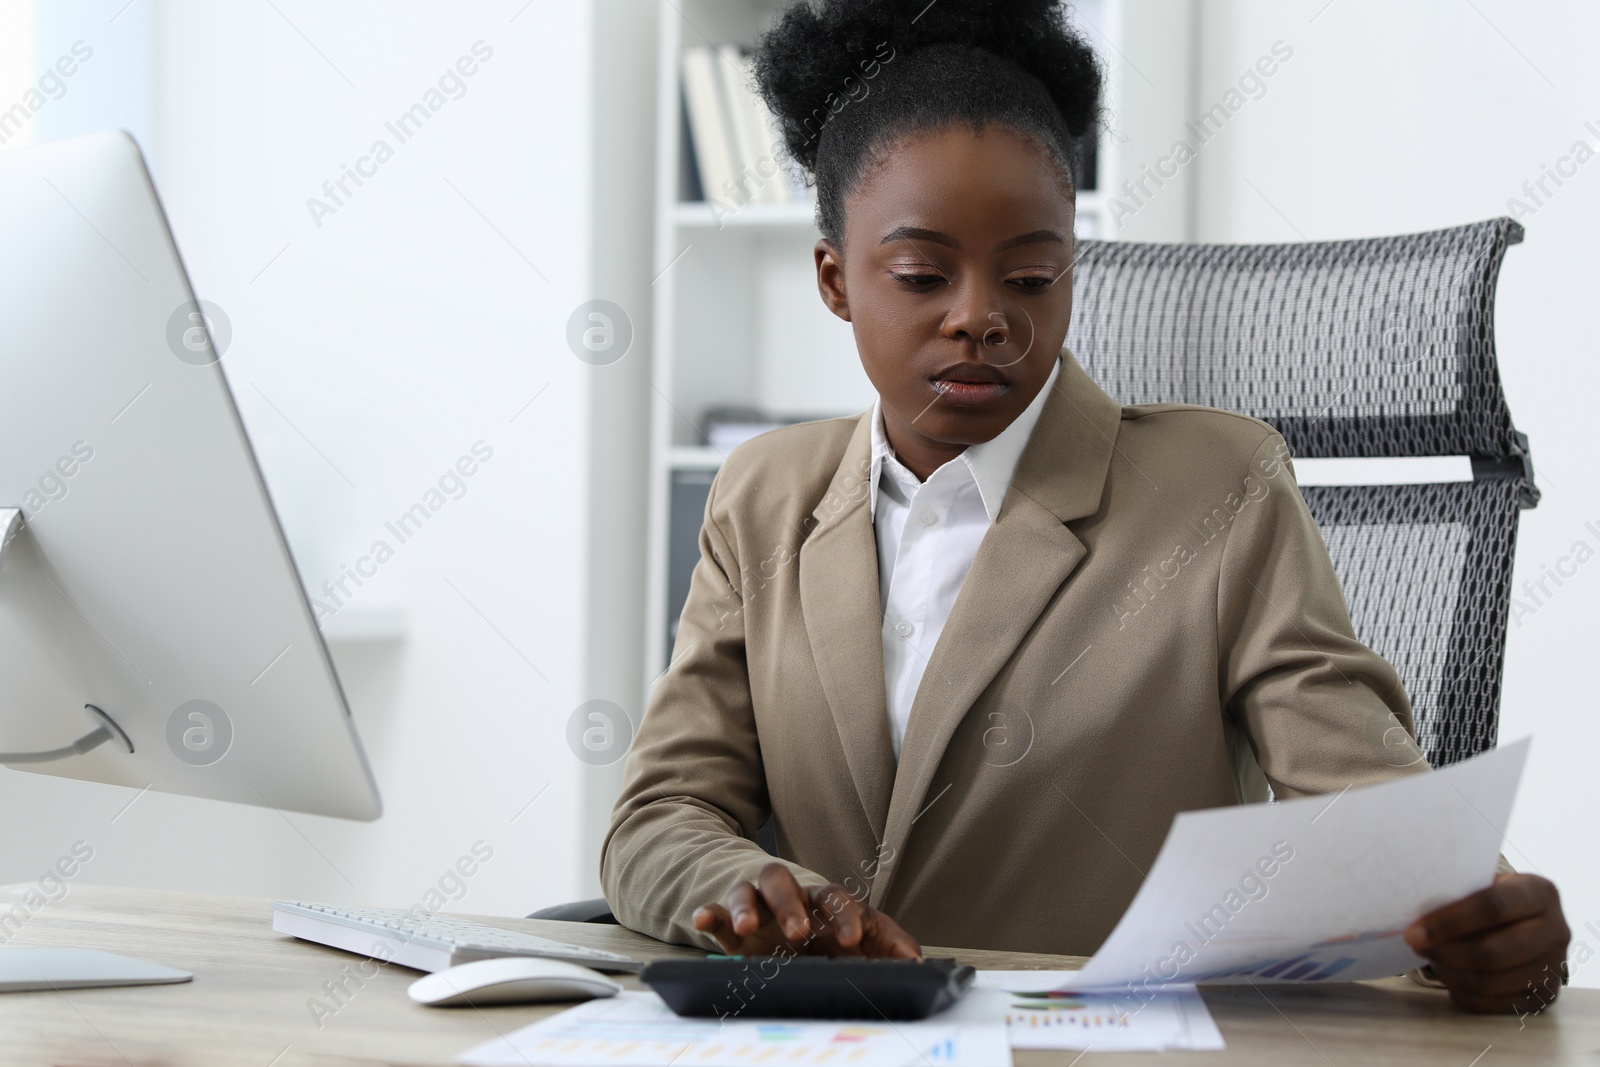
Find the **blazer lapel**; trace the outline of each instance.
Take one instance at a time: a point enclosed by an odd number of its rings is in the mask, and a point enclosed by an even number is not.
[[[962,719],[1008,660],[1087,550],[1064,523],[1097,511],[1115,445],[1122,408],[1095,384],[1064,349],[1062,371],[1024,450],[999,515],[983,539],[948,620],[934,648],[914,699],[891,796],[884,838],[898,856],[925,806],[939,799],[929,795],[946,746]],[[899,864],[889,863],[873,884],[870,899],[875,906],[885,899]]]
[[[821,681],[857,792],[875,841],[882,842],[896,769],[889,729],[882,652],[877,549],[870,505],[870,413],[861,417],[824,498],[812,513],[816,526],[800,548],[798,580],[806,632]]]

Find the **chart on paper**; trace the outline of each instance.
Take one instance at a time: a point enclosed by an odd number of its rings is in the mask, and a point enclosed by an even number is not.
[[[987,1025],[958,1022],[871,1023],[806,1021],[689,1019],[676,1016],[653,993],[628,992],[611,999],[593,1001],[479,1046],[457,1057],[458,1062],[476,1067],[525,1067],[529,1063],[559,1067],[729,1067],[748,1064],[823,1065],[830,1067],[989,1067],[1011,1063],[1005,1028],[995,1019]]]
[[[994,1004],[1007,1026],[1009,1041],[1014,1049],[1080,1049],[1101,1051],[1162,1050],[1170,1049],[1213,1050],[1225,1048],[1224,1041],[1201,997],[1192,986],[1170,986],[1141,998],[1116,994],[1068,993],[1052,988],[1074,972],[1024,972],[980,971],[976,988],[954,1014],[975,1019]]]
[[[1352,968],[1376,956],[1386,959],[1406,951],[1402,943],[1403,927],[1388,930],[1359,932],[1313,943],[1300,952],[1287,954],[1280,951],[1266,959],[1254,958],[1242,964],[1198,973],[1191,979],[1197,983],[1233,980],[1264,979],[1286,982],[1314,982],[1337,979]]]
[[[1528,749],[1524,739],[1436,771],[1417,773],[1331,795],[1179,814],[1141,888],[1114,930],[1068,988],[1134,991],[1168,984],[1346,981],[1400,974],[1422,962],[1403,940],[1404,928],[1420,915],[1489,885]]]
[[[1097,1035],[1128,1031],[1134,1017],[1129,1009],[1104,999],[1091,1003],[1082,998],[1063,996],[1053,998],[1042,995],[1037,997],[1016,996],[1005,1016],[1006,1025],[1014,1031],[1045,1036],[1056,1036],[1069,1031],[1088,1043]]]

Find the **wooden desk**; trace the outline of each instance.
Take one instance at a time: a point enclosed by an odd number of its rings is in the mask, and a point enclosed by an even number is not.
[[[193,971],[193,983],[153,987],[0,994],[0,1065],[65,1064],[80,1067],[293,1067],[298,1065],[445,1064],[467,1048],[560,1010],[556,1005],[445,1010],[413,1005],[404,992],[417,973],[275,934],[267,900],[73,884],[67,897],[35,912],[8,945],[95,947]],[[1455,1012],[1444,995],[1398,979],[1312,988],[1215,988],[1203,993],[1229,1046],[1225,1053],[1017,1053],[1017,1066],[1119,1064],[1393,1064],[1469,1067],[1540,1063],[1600,1047],[1600,991],[1567,989],[1558,1003],[1538,1018],[1474,1017]],[[498,925],[648,958],[697,955],[612,926],[494,918]],[[982,967],[1049,968],[1077,965],[1074,958],[1031,954],[929,949]],[[308,1002],[326,996],[323,983],[342,980],[351,991],[340,1010],[317,1023]],[[0,911],[8,909],[27,887],[0,887]]]

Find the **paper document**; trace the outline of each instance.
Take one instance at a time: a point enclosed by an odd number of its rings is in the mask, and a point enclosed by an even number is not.
[[[677,1017],[654,993],[629,991],[610,999],[594,1000],[474,1048],[456,1057],[459,1063],[482,1067],[527,1067],[532,1064],[554,1067],[717,1067],[754,1064],[831,1065],[855,1067],[1010,1067],[1012,1061],[1004,1024],[997,1010],[980,1013],[975,1021],[931,1019],[917,1022],[830,1022],[765,1019],[705,1019]]]
[[[1051,991],[1078,973],[1069,971],[979,971],[973,991],[947,1015],[970,1019],[999,1015],[1006,1023],[1012,1049],[1055,1049],[1105,1051],[1218,1050],[1227,1047],[1204,1002],[1192,986],[1168,986],[1141,999],[1122,993],[1064,993]]]
[[[1081,972],[1077,970],[977,970],[973,989],[989,989],[1015,993],[1035,992],[1068,988]]]
[[[1066,984],[1073,989],[1117,990],[1136,997],[1167,983],[1315,982],[1395,976],[1423,963],[1402,940],[1405,927],[1422,914],[1490,885],[1528,748],[1526,738],[1448,768],[1332,795],[1179,814],[1135,899],[1093,959]]]

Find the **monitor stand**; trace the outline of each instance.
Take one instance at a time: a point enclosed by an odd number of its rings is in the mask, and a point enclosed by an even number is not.
[[[0,511],[0,566],[3,566],[5,553],[10,544],[21,531],[24,524],[24,514],[21,508],[15,507],[2,507]]]
[[[190,981],[194,975],[190,972],[91,949],[67,948],[0,948],[0,993],[99,987],[178,983]]]
[[[0,948],[0,992],[152,984],[189,981],[190,973],[88,948]],[[92,704],[84,707],[96,727],[72,743],[58,749],[21,753],[0,753],[0,765],[50,762],[86,753],[109,741],[131,754],[134,746],[126,734],[104,711]],[[24,527],[21,508],[0,508],[0,567],[4,562],[6,551]]]
[[[134,750],[131,740],[109,715],[95,705],[85,705],[85,709],[96,727],[68,745],[56,749],[22,753],[0,753],[0,765],[53,762],[88,752],[111,740],[125,752],[131,754]],[[0,567],[3,567],[7,549],[24,528],[24,513],[19,507],[0,508]]]

